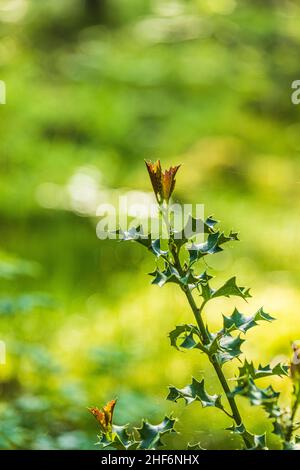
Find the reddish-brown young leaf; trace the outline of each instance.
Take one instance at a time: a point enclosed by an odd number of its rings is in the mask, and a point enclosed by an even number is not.
[[[104,407],[100,409],[96,407],[92,407],[87,409],[91,412],[98,422],[101,428],[104,433],[111,432],[112,428],[113,414],[116,403],[117,400],[110,400]]]
[[[149,174],[153,189],[157,199],[158,203],[160,204],[164,201],[168,202],[173,192],[175,187],[176,181],[175,177],[180,165],[172,167],[163,171],[161,167],[160,159],[153,163],[150,161],[146,161],[146,166]]]

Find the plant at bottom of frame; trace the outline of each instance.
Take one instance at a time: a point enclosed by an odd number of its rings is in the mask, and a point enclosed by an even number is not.
[[[292,345],[293,354],[290,366],[290,374],[289,374],[292,384],[291,405],[287,407],[280,406],[279,401],[279,394],[275,394],[273,398],[270,402],[265,401],[261,403],[273,423],[273,428],[272,432],[279,437],[283,450],[300,450],[300,434],[296,435],[300,428],[300,421],[297,421],[297,414],[300,404],[300,348],[298,342],[294,342]],[[244,380],[249,380],[249,376],[254,374],[249,370],[246,375]]]
[[[140,428],[132,427],[131,428],[127,425],[120,426],[113,423],[113,416],[116,400],[112,400],[100,409],[96,407],[89,408],[89,410],[97,420],[100,428],[97,445],[99,445],[102,450],[106,449],[125,450],[152,450],[160,448],[164,446],[162,438],[167,434],[176,433],[174,428],[176,421],[172,416],[168,417],[166,416],[162,422],[157,425],[153,425],[146,420],[143,420]]]
[[[120,228],[117,232],[121,241],[133,241],[142,245],[149,250],[156,259],[157,268],[151,274],[154,284],[162,287],[168,283],[176,284],[181,289],[194,316],[195,324],[188,323],[176,326],[169,336],[171,344],[178,350],[188,350],[195,349],[204,354],[213,367],[223,390],[223,396],[216,394],[211,395],[207,392],[204,379],[192,378],[190,384],[181,389],[174,386],[169,387],[168,400],[175,402],[182,399],[188,405],[197,401],[204,407],[215,407],[232,420],[232,424],[228,429],[240,437],[245,449],[267,449],[266,434],[254,435],[246,429],[236,401],[236,396],[241,395],[247,398],[252,405],[262,405],[272,421],[277,412],[279,394],[270,386],[261,389],[257,384],[257,380],[263,377],[279,376],[280,377],[288,375],[288,366],[279,363],[273,367],[268,364],[264,366],[260,365],[256,367],[245,359],[236,378],[236,387],[232,389],[224,372],[224,364],[239,359],[242,353],[241,347],[244,342],[247,331],[257,326],[258,322],[270,322],[275,319],[261,308],[251,315],[246,315],[235,308],[230,316],[223,316],[223,327],[218,331],[212,332],[204,317],[205,307],[216,299],[222,297],[239,297],[246,301],[251,296],[248,288],[239,285],[235,276],[218,285],[213,285],[211,276],[206,269],[200,268],[202,262],[208,257],[214,256],[223,250],[226,244],[238,240],[238,234],[232,230],[228,235],[216,227],[218,223],[211,215],[206,220],[194,219],[191,214],[185,227],[180,230],[175,230],[169,202],[175,187],[177,173],[180,166],[172,167],[168,170],[162,170],[160,161],[153,163],[149,161],[146,165],[158,205],[160,219],[164,225],[168,234],[167,247],[162,235],[154,239],[148,234],[144,234],[141,226],[124,231]],[[200,243],[195,241],[195,235],[204,234],[204,241]],[[201,299],[199,304],[196,299]]]
[[[263,407],[273,424],[272,432],[279,438],[283,450],[300,450],[300,434],[296,435],[300,428],[300,421],[296,420],[300,405],[300,350],[299,341],[292,344],[293,355],[291,361],[290,367],[279,365],[275,366],[276,371],[276,375],[289,375],[292,384],[291,405],[287,407],[281,406],[279,402],[280,394],[276,392],[270,387],[263,389],[259,389],[256,385],[256,379],[268,376],[271,370],[260,366],[256,370],[252,363],[244,362],[243,366],[239,368],[239,374],[236,379],[237,385],[233,392],[233,395],[241,395],[247,397],[252,405],[259,405]],[[283,367],[282,372],[279,368]]]

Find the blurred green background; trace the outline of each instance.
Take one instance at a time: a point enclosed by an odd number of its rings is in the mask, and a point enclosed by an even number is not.
[[[0,105],[0,204],[1,254],[0,339],[7,343],[7,363],[0,366],[0,449],[94,449],[98,424],[85,408],[119,396],[114,422],[138,424],[143,416],[157,423],[171,410],[180,420],[177,427],[182,434],[166,438],[168,448],[183,449],[188,441],[200,441],[207,449],[235,447],[240,443],[224,429],[231,421],[215,410],[166,402],[167,385],[185,386],[193,375],[206,377],[209,392],[220,390],[212,370],[197,352],[180,353],[170,348],[167,335],[176,325],[193,319],[177,286],[153,287],[147,274],[155,267],[151,255],[138,246],[97,239],[95,210],[99,202],[114,202],[122,193],[138,199],[151,191],[143,158],[161,158],[163,165],[184,163],[177,177],[176,201],[205,203],[205,213],[222,220],[222,228],[239,230],[241,240],[209,261],[211,271],[221,281],[236,273],[241,284],[252,287],[253,298],[247,303],[218,300],[206,312],[212,326],[219,326],[222,313],[229,314],[235,304],[247,314],[261,306],[278,320],[250,331],[243,349],[251,360],[264,362],[289,358],[291,340],[300,339],[300,221],[300,107],[291,103],[291,83],[299,77],[300,3],[290,0],[63,0],[0,0],[0,79],[7,83],[7,105]],[[272,428],[263,411],[249,407],[242,397],[239,402],[250,430],[259,433]],[[291,386],[288,379],[273,379],[274,388],[283,392],[282,402],[287,405]],[[271,436],[268,440],[275,449],[279,442]],[[227,367],[229,377],[235,370]]]

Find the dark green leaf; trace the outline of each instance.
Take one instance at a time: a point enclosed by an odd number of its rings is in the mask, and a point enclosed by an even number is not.
[[[251,377],[239,381],[237,387],[233,390],[232,394],[233,396],[238,395],[242,396],[247,397],[251,404],[257,406],[263,405],[267,403],[274,403],[277,399],[279,397],[279,393],[274,391],[274,389],[270,386],[263,388],[259,388]]]
[[[211,233],[209,234],[207,239],[204,243],[196,244],[192,244],[192,245],[188,250],[191,264],[195,262],[205,256],[209,254],[213,254],[223,250],[218,246],[219,232],[214,232],[216,233]]]
[[[238,357],[241,353],[241,349],[240,348],[244,340],[239,337],[241,336],[233,337],[230,335],[224,335],[220,338],[219,343],[219,350],[217,354],[219,361],[221,365],[233,359]]]
[[[142,229],[139,225],[138,227],[129,229],[128,231],[123,231],[120,229],[115,232],[120,236],[120,241],[134,241],[141,244],[153,253],[156,257],[165,256],[168,254],[168,250],[161,250],[161,243],[160,239],[152,240],[151,238],[151,234],[147,235],[143,233]]]
[[[103,433],[102,434],[98,436],[99,441],[98,439],[97,445],[98,445],[103,449],[126,450],[130,449],[134,443],[134,438],[131,436],[127,435],[127,433],[125,429],[123,432],[123,430],[118,433],[114,430],[114,433],[111,435],[107,435]],[[114,426],[114,428],[118,428],[118,426]],[[126,437],[125,435],[124,433],[126,433]],[[124,427],[119,427],[122,428]]]
[[[269,365],[263,366],[259,364],[258,368],[255,368],[253,362],[249,362],[245,360],[243,365],[239,369],[239,375],[236,380],[240,381],[250,376],[254,380],[269,376],[289,376],[289,367],[280,363],[276,364],[273,368]]]
[[[164,271],[159,271],[161,270],[157,269],[152,273],[149,273],[149,275],[154,276],[154,281],[153,279],[152,284],[159,285],[157,286],[161,287],[167,283],[173,282],[172,283],[182,284],[181,277],[178,272],[177,269],[172,266],[168,265],[170,266],[166,267]]]
[[[265,312],[260,308],[254,315],[250,316],[246,316],[240,313],[236,308],[230,317],[223,316],[223,330],[228,332],[236,330],[239,330],[245,333],[247,331],[253,327],[257,325],[257,322],[263,320],[269,322],[275,319]]]
[[[238,233],[236,232],[231,231],[229,235],[227,236],[222,232],[219,237],[218,244],[221,245],[228,242],[233,241],[239,241],[238,237]]]
[[[147,449],[153,450],[163,446],[161,439],[161,437],[167,433],[175,433],[174,424],[175,426],[176,420],[171,417],[166,417],[161,423],[157,425],[153,425],[147,421],[143,421],[141,428],[136,428],[136,430],[140,436],[138,440],[139,444],[137,448],[146,450]]]
[[[234,337],[229,334],[222,333],[222,331],[216,334],[209,333],[210,341],[211,342],[204,347],[206,353],[210,356],[216,356],[220,365],[222,365],[227,362],[238,357],[242,353],[240,348],[244,341],[240,336]]]
[[[195,236],[201,233],[214,233],[214,227],[218,222],[210,216],[204,221],[201,219],[197,219],[189,215],[189,218],[183,230],[178,231],[173,233],[174,235],[174,241],[177,247],[179,248],[183,245],[189,240]]]
[[[189,255],[190,259],[190,264],[192,264],[203,257],[209,254],[214,254],[219,252],[223,250],[222,245],[227,242],[232,241],[237,241],[238,237],[236,232],[232,232],[226,237],[223,232],[216,232],[209,226],[208,219],[205,224],[209,227],[208,234],[209,232],[206,242],[198,244],[192,244],[192,246],[188,248]],[[214,223],[213,219],[211,219]]]
[[[127,231],[123,231],[122,229],[118,229],[115,233],[120,236],[120,240],[123,241],[135,241],[140,243],[146,247],[149,248],[151,245],[151,238],[150,234],[147,235],[143,233],[141,225],[137,227],[133,227],[131,228]]]
[[[149,247],[150,251],[151,251],[158,257],[163,256],[167,256],[168,254],[168,250],[162,250],[161,247],[161,243],[160,239],[158,239],[151,242],[151,246]]]
[[[180,348],[189,349],[197,348],[202,349],[200,342],[199,344],[200,338],[200,333],[197,327],[189,324],[179,325],[173,330],[169,334],[170,341],[172,346],[179,350]],[[178,341],[181,340],[179,347],[178,345]]]
[[[219,289],[215,290],[211,297],[212,298],[214,298],[222,296],[228,297],[233,296],[238,296],[243,298],[244,299],[251,297],[249,293],[249,289],[242,287],[237,286],[236,281],[236,277],[232,277],[222,286]]]
[[[201,274],[202,275],[196,276],[194,276],[194,286],[197,287],[200,292],[200,294],[203,298],[206,301],[210,299],[213,293],[213,288],[212,290],[209,284],[209,280],[212,279],[212,275],[211,277],[206,271]]]
[[[215,220],[212,216],[209,216],[205,221],[204,225],[206,228],[208,234],[211,230],[213,230],[215,226],[218,222],[219,221]]]
[[[221,395],[209,395],[206,391],[204,385],[204,379],[201,380],[201,383],[194,378],[192,378],[192,384],[188,385],[182,389],[178,389],[174,386],[169,387],[169,393],[166,400],[177,402],[178,399],[184,399],[185,403],[188,405],[195,401],[199,401],[203,407],[215,407],[223,409],[221,402]]]
[[[266,437],[266,433],[265,433],[261,435],[254,435],[254,445],[251,450],[268,450],[267,448]]]
[[[190,270],[186,271],[183,275],[180,275],[178,271],[174,266],[170,265],[165,265],[165,269],[162,271],[159,269],[157,269],[153,272],[148,274],[156,278],[152,282],[152,284],[155,284],[161,287],[165,284],[170,282],[178,284],[184,287],[189,286],[192,288],[196,287],[197,284],[202,281],[199,276],[194,276]]]
[[[254,435],[247,431],[243,424],[239,425],[238,426],[234,424],[232,427],[226,429],[232,432],[241,436],[247,440],[249,444],[249,446],[248,450],[268,450],[266,444],[266,434],[260,435]]]
[[[143,420],[141,428],[134,428],[134,431],[128,431],[128,425],[122,426],[113,425],[112,431],[111,435],[102,433],[99,437],[98,445],[103,449],[127,450],[144,449],[156,449],[163,446],[163,443],[161,439],[162,436],[168,433],[176,433],[174,427],[176,420],[171,417],[166,417],[159,425],[153,425],[147,421]]]
[[[124,448],[127,449],[133,446],[134,444],[134,440],[132,436],[128,432],[128,425],[122,426],[113,425],[113,431],[116,435],[117,439]]]

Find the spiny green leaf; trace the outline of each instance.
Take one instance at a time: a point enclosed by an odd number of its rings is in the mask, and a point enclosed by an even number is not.
[[[144,234],[141,226],[137,226],[139,227],[133,227],[128,230],[129,231],[124,231],[121,229],[116,230],[116,234],[120,236],[120,240],[123,241],[135,241],[142,244],[144,246],[148,248],[152,247],[151,246],[151,238],[150,234]]]
[[[144,234],[141,226],[137,226],[139,227],[134,227],[129,229],[128,231],[124,231],[119,228],[116,232],[120,237],[120,241],[134,241],[141,244],[153,253],[156,257],[165,256],[168,254],[168,250],[161,250],[161,243],[160,239],[152,240],[151,238],[151,234]]]
[[[243,396],[248,398],[251,404],[257,406],[262,405],[266,403],[274,403],[280,395],[279,392],[275,392],[272,386],[269,386],[265,388],[259,388],[255,383],[253,379],[249,377],[249,378],[240,381],[237,387],[232,391],[232,396],[239,395]]]
[[[249,293],[249,289],[244,288],[246,287],[241,287],[237,286],[236,281],[236,277],[233,277],[226,281],[225,284],[216,290],[214,292],[210,298],[214,298],[222,296],[228,297],[233,296],[238,296],[243,298],[244,299],[251,297]]]
[[[214,291],[213,291],[209,285],[210,284],[202,284],[201,286],[201,290],[200,294],[202,297],[204,301],[206,301],[210,300]]]
[[[203,296],[204,290],[208,289],[210,294],[209,293],[208,298],[210,298],[212,291],[209,286],[208,281],[213,278],[206,271],[198,275],[194,273],[193,269],[189,268],[185,266],[184,268],[183,275],[180,276],[177,270],[171,270],[170,272],[174,273],[176,278],[176,282],[180,283],[182,286],[186,287],[188,286],[190,290],[197,288],[201,291]],[[170,273],[167,270],[166,274]]]
[[[194,378],[192,378],[192,384],[188,385],[182,389],[177,389],[176,387],[172,386],[169,387],[169,393],[166,400],[177,402],[178,399],[184,399],[185,403],[188,405],[195,401],[199,401],[202,405],[202,407],[215,407],[223,409],[223,405],[221,403],[221,395],[209,395],[206,391],[204,385],[204,379],[201,380],[201,383]]]
[[[232,241],[237,241],[238,237],[236,232],[231,232],[227,237],[223,232],[215,231],[211,227],[206,241],[203,243],[195,244],[194,242],[191,247],[188,248],[189,256],[191,265],[203,257],[209,254],[214,254],[224,250],[221,246],[222,245],[227,242]]]
[[[222,365],[227,362],[238,357],[242,353],[240,348],[244,341],[240,336],[234,337],[222,331],[216,334],[208,333],[210,339],[210,343],[204,346],[204,351],[210,356],[216,356],[220,365]]]
[[[178,272],[177,269],[170,265],[166,267],[164,271],[159,271],[161,270],[157,269],[153,272],[148,274],[154,277],[152,284],[158,285],[160,287],[164,286],[166,283],[170,283],[170,282],[174,283],[181,284],[181,277]]]
[[[162,250],[161,247],[161,243],[160,239],[155,239],[157,240],[151,241],[151,244],[149,248],[156,256],[157,257],[163,256],[167,256],[168,254],[168,250]]]
[[[194,287],[197,287],[201,295],[205,301],[209,300],[213,294],[213,290],[211,288],[208,281],[214,278],[205,271],[203,273],[197,276],[194,276]]]
[[[202,349],[202,345],[199,343],[200,337],[200,333],[197,327],[193,325],[189,324],[185,324],[183,325],[179,325],[173,330],[169,333],[170,342],[172,346],[179,350],[180,348],[189,349],[197,348]],[[178,341],[181,340],[181,343],[178,347]]]
[[[204,221],[201,219],[196,219],[190,215],[188,220],[183,230],[178,231],[173,233],[174,237],[174,242],[178,248],[185,244],[189,240],[198,234],[203,233],[214,233],[214,227],[218,222],[210,216]]]
[[[216,220],[211,216],[209,216],[205,221],[205,227],[207,227],[207,233],[208,233],[212,230],[213,230],[216,224],[218,224],[218,221]]]
[[[213,289],[208,282],[211,277],[211,275],[208,279],[208,275],[205,273],[207,275],[207,279],[199,279],[197,287],[200,291],[200,295],[202,296],[205,301],[215,298],[223,296],[228,297],[233,296],[237,296],[241,297],[245,300],[251,296],[249,292],[250,289],[244,288],[246,287],[241,287],[236,284],[236,277],[231,278],[223,285],[217,289]],[[232,326],[231,323],[235,324],[234,323],[235,317],[232,322],[230,322],[228,326]],[[260,319],[268,319],[266,318],[257,318],[257,322]]]
[[[270,376],[289,376],[289,366],[279,363],[272,367],[269,365],[263,366],[259,364],[258,368],[255,368],[253,362],[249,362],[245,360],[243,365],[239,369],[239,375],[235,380],[239,381],[243,380],[249,376],[254,380]]]
[[[237,425],[235,424],[230,427],[226,429],[245,438],[248,442],[250,447],[249,446],[248,450],[267,450],[266,439],[266,435],[265,433],[261,435],[254,435],[248,431],[246,429],[244,425],[243,424]]]
[[[127,433],[127,425],[125,426],[113,426],[113,433],[111,436],[103,433],[98,436],[98,440],[97,444],[102,448],[100,449],[105,449],[110,448],[116,450],[132,450],[136,448],[138,444],[137,444],[133,435]]]
[[[210,356],[214,355],[220,351],[220,345],[219,343],[220,339],[220,335],[210,334],[209,335],[210,340],[209,344],[206,345],[208,355]]]
[[[134,444],[134,440],[132,436],[128,432],[128,425],[123,426],[113,425],[113,432],[116,436],[122,446],[126,449],[127,449],[131,448]]]
[[[100,434],[98,437],[98,442],[95,444],[98,445],[103,449],[110,447],[113,448],[114,446],[114,438],[112,437],[110,437],[104,434]],[[124,451],[124,446],[123,449]]]
[[[227,237],[224,233],[224,232],[221,233],[219,237],[218,244],[221,245],[228,242],[233,241],[239,241],[238,234],[239,233],[231,231]]]
[[[273,420],[273,428],[272,432],[276,435],[282,437],[280,438],[285,439],[286,431],[286,425],[287,423],[285,417],[285,411],[281,409],[281,408],[278,404],[278,399],[271,402],[267,402],[262,405],[264,410],[265,410],[271,420]]]
[[[231,316],[227,317],[223,315],[223,330],[228,332],[236,330],[239,330],[245,333],[247,331],[253,327],[256,326],[258,321],[266,321],[270,322],[276,320],[264,311],[261,307],[254,315],[250,316],[246,316],[241,313],[235,308],[235,309]]]
[[[206,282],[204,278],[205,277],[210,278],[212,278],[205,273],[198,275],[194,274],[193,270],[192,269],[188,269],[184,271],[184,275],[180,278],[180,282],[185,286],[189,286],[191,288],[189,289],[194,289],[198,285]]]
[[[241,353],[241,349],[240,348],[244,340],[239,337],[241,336],[233,337],[230,335],[224,335],[220,338],[219,343],[219,351],[217,354],[219,360],[221,364],[221,365],[233,359],[238,357]]]
[[[144,419],[140,428],[133,428],[133,431],[128,432],[128,425],[122,426],[113,425],[111,434],[106,434],[102,433],[98,436],[99,440],[97,444],[100,445],[101,449],[129,450],[142,449],[156,449],[163,446],[163,443],[161,437],[167,433],[176,433],[174,427],[176,420],[171,417],[166,417],[159,425],[153,425]]]
[[[183,275],[180,275],[178,271],[174,266],[170,265],[165,265],[165,269],[162,271],[158,268],[153,272],[148,274],[155,278],[151,284],[156,284],[161,287],[165,284],[170,282],[178,284],[185,287],[190,285],[190,288],[194,288],[198,283],[203,281],[199,278],[202,276],[194,276],[191,270],[185,271]]]
[[[267,448],[266,437],[266,433],[265,433],[261,435],[254,435],[254,445],[251,450],[268,450]]]
[[[191,349],[198,348],[199,344],[199,342],[197,341],[195,341],[193,332],[190,333],[190,334],[186,336],[184,340],[180,345],[181,348],[186,349]]]
[[[207,284],[213,277],[206,272],[208,271],[204,271],[204,272],[197,276],[194,276],[201,285]]]
[[[185,272],[184,278],[182,278],[185,284],[185,285],[189,285],[190,289],[193,289],[200,286],[204,286],[208,285],[208,281],[213,278],[205,271],[199,275],[196,275],[193,270],[194,269],[188,268]]]
[[[153,425],[147,421],[143,421],[141,428],[135,428],[139,436],[138,443],[139,441],[138,448],[143,450],[149,449],[153,450],[163,446],[163,441],[162,443],[161,437],[167,433],[176,433],[174,428],[176,421],[173,417],[166,417],[161,423],[157,425]]]
[[[207,239],[204,243],[196,244],[192,244],[192,245],[188,250],[191,264],[195,262],[205,256],[209,254],[213,254],[223,250],[218,246],[218,241],[220,233],[218,232],[214,232],[216,233],[211,233],[209,234]]]

